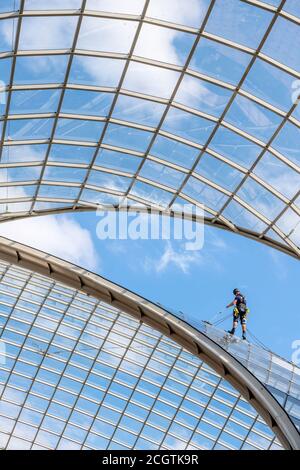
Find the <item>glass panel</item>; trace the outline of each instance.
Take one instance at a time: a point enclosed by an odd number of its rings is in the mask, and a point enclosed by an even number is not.
[[[112,195],[105,193],[100,192],[87,189],[85,190],[84,190],[81,196],[81,200],[84,201],[89,202],[106,205],[118,205],[121,199],[117,196]]]
[[[84,17],[82,23],[77,45],[77,49],[92,50],[117,53],[129,53],[134,36],[135,35],[138,23],[133,21],[129,21],[109,19],[89,17]]]
[[[125,171],[132,173],[135,173],[138,167],[141,163],[141,159],[132,155],[127,154],[114,151],[110,151],[105,149],[101,149],[96,159],[95,164],[96,165],[108,168]]]
[[[178,189],[182,182],[185,175],[180,172],[170,168],[166,167],[163,165],[150,161],[146,160],[146,161],[141,170],[140,175],[144,177],[162,184],[175,189]]]
[[[73,199],[72,200],[76,199],[79,193],[80,188],[69,187],[59,186],[52,186],[44,185],[45,184],[41,185],[39,190],[38,197],[53,198]],[[50,172],[50,176],[48,173],[48,177],[44,178],[46,179],[52,179],[53,175],[54,174]]]
[[[78,21],[77,17],[68,16],[66,17],[48,17],[43,17],[31,18],[23,17],[19,45],[20,50],[64,49],[70,49],[72,46],[76,26]]]
[[[41,168],[40,166],[38,167],[24,167],[8,168],[5,173],[1,173],[1,179],[3,182],[8,181],[26,181],[37,180],[39,177],[41,172]]]
[[[163,98],[170,98],[179,77],[179,73],[174,71],[139,63],[131,62],[128,68],[124,82],[123,87],[129,90]]]
[[[226,218],[237,226],[247,228],[258,233],[260,233],[266,228],[266,224],[260,220],[254,215],[248,211],[243,207],[235,201],[231,201],[223,213]]]
[[[240,129],[266,143],[272,136],[278,127],[282,120],[279,116],[263,107],[248,99],[238,95],[234,100],[229,110],[226,115],[225,120]]]
[[[197,166],[195,171],[206,178],[212,181],[229,190],[233,191],[237,186],[240,182],[244,175],[240,172],[234,168],[219,160],[206,153],[202,155],[202,156],[198,165]]]
[[[0,207],[0,212],[3,213],[12,213],[25,212],[29,212],[31,208],[32,204],[31,202],[23,202],[19,203],[11,203],[1,204]]]
[[[6,19],[0,21],[0,52],[12,51],[14,48],[15,37],[16,31],[16,20],[12,19]]]
[[[263,61],[258,58],[252,66],[242,87],[246,91],[270,103],[270,104],[286,111],[290,109],[292,105],[292,97],[293,83],[295,82],[295,78],[287,73]]]
[[[203,144],[207,141],[209,136],[215,125],[216,124],[205,119],[177,109],[171,108],[168,113],[163,124],[162,129],[179,136],[184,138],[198,143]]]
[[[146,151],[152,137],[152,133],[129,127],[122,126],[114,124],[109,124],[103,140],[105,144],[117,145],[116,146],[139,151]]]
[[[118,85],[125,64],[124,60],[111,59],[107,58],[82,56],[75,56],[73,60],[68,83],[114,87]]]
[[[151,101],[141,99],[123,95],[119,95],[112,117],[126,121],[133,122],[150,126],[156,127],[159,123],[161,119],[163,113],[166,107],[162,104]]]
[[[173,194],[160,189],[154,187],[146,183],[136,182],[130,192],[130,194],[134,195],[150,203],[158,205],[165,207],[170,203],[173,197]]]
[[[37,212],[42,211],[52,211],[61,210],[62,208],[62,204],[61,202],[57,203],[47,202],[39,202],[39,201],[34,204],[34,208],[33,210]],[[63,206],[64,209],[71,209],[73,206],[73,204],[70,204],[64,203]]]
[[[261,177],[263,180],[270,184],[284,195],[290,199],[296,194],[299,189],[300,183],[300,175],[295,171],[279,160],[271,154],[268,151],[259,162],[254,169],[254,173]]]
[[[300,419],[300,401],[293,398],[294,397],[289,397],[287,400],[286,408],[287,412],[295,418],[296,418]]]
[[[102,131],[104,127],[104,122],[90,121],[81,120],[77,119],[59,119],[56,130],[55,137],[57,138],[69,140],[77,140],[98,142],[100,138]]]
[[[300,129],[291,123],[287,122],[281,130],[276,138],[272,144],[273,148],[279,151],[283,155],[289,158],[297,164],[300,165],[300,152],[299,143],[300,133]]]
[[[216,211],[220,209],[226,203],[227,196],[211,187],[201,182],[194,177],[190,177],[188,181],[183,189],[183,193],[191,197],[199,202]]]
[[[29,91],[15,91],[12,93],[10,106],[9,113],[12,114],[45,113],[56,112],[61,91],[45,90],[31,90]]]
[[[34,84],[57,83],[64,83],[68,59],[68,56],[64,55],[44,55],[46,56],[17,57],[14,78],[14,84]]]
[[[26,0],[25,3],[25,10],[55,10],[62,9],[60,10],[66,9],[64,10],[71,9],[69,10],[78,9],[81,7],[81,0],[51,0],[50,6],[48,0]]]
[[[172,4],[170,4],[169,0],[151,0],[150,4],[147,10],[147,16],[160,19],[171,22],[199,28],[207,12],[210,2],[209,0],[185,0],[184,3],[179,0],[172,0]]]
[[[86,115],[93,116],[108,116],[114,96],[112,93],[102,93],[90,91],[78,90],[66,90],[62,106],[62,112],[65,113]]]
[[[9,122],[6,129],[6,139],[18,140],[43,139],[49,139],[50,137],[53,125],[53,119],[23,119],[10,121]]]
[[[250,178],[247,178],[246,182],[243,185],[237,194],[246,202],[247,202],[258,211],[264,215],[271,220],[275,218],[284,207],[284,203],[266,189],[260,185]]]
[[[23,145],[13,146],[4,146],[2,154],[2,162],[5,163],[26,162],[30,162],[41,161],[45,159],[47,149],[47,145]]]
[[[10,81],[11,67],[12,60],[10,59],[1,59],[0,62],[0,75],[1,79],[0,88],[0,103],[1,107],[6,104],[6,98],[5,94],[3,97],[4,92],[3,88],[8,85]]]
[[[286,0],[285,4],[283,7],[284,10],[293,15],[300,17],[300,5],[298,1],[299,0]]]
[[[294,53],[295,50],[299,50],[300,46],[300,37],[299,33],[300,29],[299,25],[289,21],[279,16],[276,21],[268,37],[262,50],[262,52],[268,55],[278,61],[300,72],[300,59],[299,55]]]
[[[78,169],[74,168],[54,167],[46,167],[43,178],[44,180],[53,181],[59,181],[78,182],[82,182],[84,179],[86,175],[86,170]],[[54,192],[51,194],[55,194]]]
[[[36,191],[36,186],[32,185],[27,186],[14,186],[2,187],[0,194],[2,199],[20,199],[26,197],[33,197]],[[25,172],[23,176],[20,171],[12,172],[8,175],[3,173],[0,178],[1,182],[16,181],[25,181],[27,176],[31,181],[31,177],[35,181],[40,175],[40,168],[38,168],[38,171],[29,172]]]
[[[6,12],[17,11],[19,10],[20,0],[2,0],[0,7],[0,12]]]
[[[141,14],[142,10],[144,6],[144,2],[140,0],[126,0],[126,2],[123,0],[114,0],[112,3],[111,0],[87,0],[86,8],[87,10],[106,11],[116,13],[125,13],[138,15]]]
[[[88,179],[87,184],[100,187],[118,191],[124,192],[128,189],[131,179],[125,177],[117,176],[112,174],[106,173],[99,171],[92,170]]]
[[[54,161],[80,163],[89,163],[95,153],[96,148],[92,147],[87,147],[72,145],[68,145],[52,144],[51,147],[49,157],[49,161]]]
[[[225,5],[224,0],[217,0],[217,1],[213,9],[205,29],[209,32],[225,38],[231,41],[245,45],[254,48],[258,46],[273,16],[268,12],[262,9],[241,1],[231,0],[227,0]]]
[[[292,209],[288,209],[283,215],[277,222],[276,225],[286,234],[298,245],[300,245],[300,218]]]
[[[191,61],[190,68],[223,81],[233,84],[237,84],[242,77],[249,62],[250,62],[251,56],[228,46],[209,40],[202,37],[195,51]]]
[[[144,23],[141,29],[137,43],[134,51],[134,55],[144,57],[155,60],[178,65],[183,65],[187,58],[189,52],[196,37],[190,34],[181,32],[174,30]]]
[[[255,144],[250,141],[227,129],[221,126],[218,130],[211,142],[209,147],[217,152],[222,155],[242,165],[247,168],[249,168],[261,152],[261,148]]]
[[[160,158],[182,166],[186,168],[191,168],[194,162],[199,154],[199,149],[195,148],[165,137],[158,135],[155,140],[151,148],[150,152],[151,154]]]
[[[198,79],[185,75],[183,80],[175,97],[175,101],[181,103],[205,113],[218,117],[222,114],[228,102],[232,92],[226,89]]]

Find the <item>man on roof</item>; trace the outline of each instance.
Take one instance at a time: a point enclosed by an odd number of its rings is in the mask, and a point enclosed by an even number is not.
[[[235,288],[233,291],[235,298],[231,303],[226,306],[226,308],[234,307],[233,312],[233,325],[232,329],[227,332],[234,336],[236,329],[238,325],[238,321],[240,320],[242,327],[242,336],[243,340],[246,340],[246,318],[249,311],[247,307],[246,300],[245,296],[241,293],[239,289]]]

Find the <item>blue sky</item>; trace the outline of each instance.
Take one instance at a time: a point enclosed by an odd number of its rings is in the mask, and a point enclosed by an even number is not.
[[[264,343],[275,352],[291,361],[292,343],[295,339],[300,339],[299,315],[296,297],[299,287],[300,264],[297,260],[267,246],[240,236],[207,226],[205,228],[205,240],[203,249],[197,252],[186,252],[182,244],[176,241],[148,240],[98,240],[95,230],[100,219],[93,213],[81,213],[71,217],[78,223],[89,230],[97,253],[97,264],[94,269],[105,277],[152,300],[174,309],[182,311],[187,315],[203,319],[210,319],[220,311],[225,311],[225,305],[232,300],[232,289],[238,286],[247,297],[250,309],[249,322],[250,330]],[[222,324],[224,328],[229,328],[231,324],[230,319]]]

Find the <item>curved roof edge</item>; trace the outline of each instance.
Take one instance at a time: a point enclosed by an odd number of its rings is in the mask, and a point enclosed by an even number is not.
[[[300,260],[300,251],[294,244],[290,246],[282,243],[266,236],[262,236],[257,232],[232,224],[226,218],[218,219],[212,216],[211,218],[206,216],[200,218],[194,214],[188,213],[184,213],[185,220],[189,220],[211,226],[231,232],[264,244],[296,259]],[[92,206],[78,206],[70,208],[63,208],[47,210],[25,214],[23,213],[17,213],[12,216],[8,214],[0,220],[0,224],[6,222],[10,222],[22,219],[30,218],[48,215],[54,215],[83,212],[94,212],[98,208],[109,211],[112,210],[118,212],[127,211],[134,212],[138,211],[142,213],[149,213],[156,214],[178,218],[182,217],[183,213],[173,210],[166,210],[150,207],[139,207],[134,206],[130,208],[114,206],[104,206],[95,204]]]
[[[273,396],[257,378],[229,353],[207,336],[159,306],[132,292],[100,276],[63,260],[13,241],[0,237],[0,259],[14,265],[35,272],[83,292],[114,307],[119,309],[159,331],[170,338],[206,363],[233,386],[257,411],[276,435],[285,448],[291,450],[300,450],[300,435],[287,413]]]

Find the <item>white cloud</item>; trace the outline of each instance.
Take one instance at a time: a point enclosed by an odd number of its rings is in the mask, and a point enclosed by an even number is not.
[[[158,273],[167,270],[170,266],[174,266],[181,271],[187,275],[192,265],[202,263],[202,257],[199,252],[193,251],[187,251],[181,248],[177,250],[173,247],[170,241],[167,241],[165,250],[159,259],[147,258],[146,257],[144,266],[146,270],[150,270],[154,269]]]
[[[84,228],[70,216],[56,216],[51,215],[36,218],[19,220],[18,221],[2,223],[0,226],[0,235],[17,241],[52,254],[91,270],[96,270],[99,266],[99,258],[94,245],[91,235],[88,230]]]
[[[203,0],[151,0],[150,4],[147,11],[147,16],[163,19],[167,21],[176,23],[183,24],[190,26],[196,26],[200,27],[203,18],[206,12],[208,3]]]
[[[105,19],[99,18],[87,17],[83,19],[77,45],[78,49],[83,49],[101,51],[106,51],[120,53],[124,53],[129,52],[138,24],[137,22],[116,20],[112,19]]]

